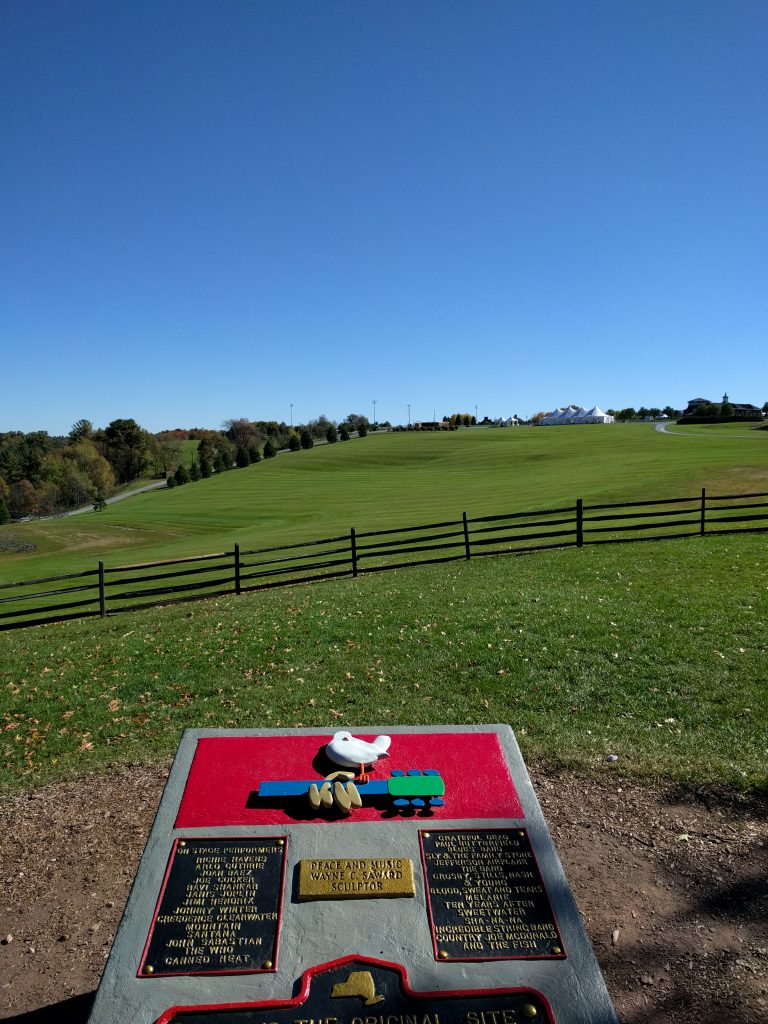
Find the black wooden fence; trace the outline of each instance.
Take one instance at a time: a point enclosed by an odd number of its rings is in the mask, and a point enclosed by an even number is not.
[[[95,569],[0,585],[0,630],[108,614],[203,598],[397,569],[491,555],[514,554],[556,548],[768,530],[768,514],[768,493],[708,496],[704,489],[695,497],[587,505],[580,499],[564,507],[470,518],[464,513],[460,518],[429,524],[363,532],[354,530],[331,538],[265,548],[243,549],[236,543],[232,551],[128,566],[107,567],[100,561]]]

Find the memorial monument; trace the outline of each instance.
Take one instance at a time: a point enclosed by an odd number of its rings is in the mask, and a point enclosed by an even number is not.
[[[552,1024],[616,1024],[617,1020],[511,729],[504,725],[390,728],[388,733],[365,727],[331,733],[320,730],[185,730],[93,1006],[90,1024],[505,1024],[537,1019]]]

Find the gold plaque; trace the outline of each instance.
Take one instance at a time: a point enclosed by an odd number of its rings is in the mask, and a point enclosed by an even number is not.
[[[415,894],[412,860],[405,858],[383,858],[345,859],[300,860],[299,865],[298,895],[300,900],[324,900],[411,897]]]

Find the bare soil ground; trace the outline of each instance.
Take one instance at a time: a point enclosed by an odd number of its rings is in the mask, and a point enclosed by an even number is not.
[[[532,772],[539,797],[620,1018],[626,1024],[653,1022],[673,1024],[764,1024],[768,1019],[768,803],[713,790],[689,791],[629,783],[609,769],[602,775],[579,777],[539,769]],[[106,773],[0,800],[0,1018],[23,1024],[82,1023],[86,1019],[164,784],[168,766],[117,767]]]

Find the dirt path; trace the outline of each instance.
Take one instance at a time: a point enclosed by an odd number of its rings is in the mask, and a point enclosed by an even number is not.
[[[755,802],[712,792],[690,794],[624,782],[610,770],[591,777],[565,776],[539,769],[532,772],[541,803],[621,1020],[626,1024],[766,1024],[768,1008],[768,802]],[[167,774],[167,767],[127,766],[96,779],[88,778],[0,801],[0,1018],[25,1024],[82,1024],[86,1019]]]

